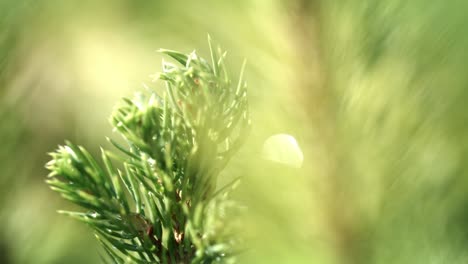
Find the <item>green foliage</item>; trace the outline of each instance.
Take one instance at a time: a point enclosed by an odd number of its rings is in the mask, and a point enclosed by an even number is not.
[[[126,147],[109,138],[119,153],[101,149],[102,164],[84,148],[69,142],[51,154],[52,160],[45,166],[51,171],[47,184],[65,198],[87,210],[83,212],[59,211],[90,225],[108,256],[104,259],[110,259],[115,263],[208,263],[233,261],[236,238],[232,234],[226,211],[236,208],[226,196],[238,180],[233,181],[216,191],[216,178],[239,147],[246,136],[250,122],[247,107],[246,85],[241,76],[236,86],[231,83],[224,62],[226,53],[211,49],[212,64],[197,56],[195,52],[188,54],[167,50],[160,51],[175,60],[177,64],[164,62],[160,78],[166,82],[167,93],[163,99],[154,92],[140,93],[133,100],[123,99],[111,116],[111,124],[125,139]]]

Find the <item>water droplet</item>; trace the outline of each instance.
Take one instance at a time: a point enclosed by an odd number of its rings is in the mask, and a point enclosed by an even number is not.
[[[301,168],[304,160],[303,153],[296,140],[293,136],[286,134],[277,134],[272,136],[271,136],[265,141],[263,146],[262,157],[267,160],[280,163],[294,168]]]

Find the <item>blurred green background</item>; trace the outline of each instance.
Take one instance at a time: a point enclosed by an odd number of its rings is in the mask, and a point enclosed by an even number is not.
[[[240,235],[244,237],[248,250],[240,255],[240,263],[425,263],[468,263],[468,97],[468,22],[466,1],[336,0],[149,1],[135,0],[68,1],[50,0],[0,0],[0,263],[99,263],[99,248],[90,231],[83,225],[56,213],[57,208],[72,208],[45,185],[47,153],[68,139],[95,151],[101,146],[108,147],[104,137],[113,133],[107,120],[115,103],[122,97],[143,89],[144,84],[158,90],[162,84],[153,82],[150,76],[160,70],[161,56],[155,51],[160,47],[190,52],[195,48],[202,56],[208,56],[207,33],[226,50],[233,75],[238,74],[243,58],[247,58],[246,78],[248,82],[253,128],[249,140],[224,173],[224,179],[243,175],[243,182],[234,195],[246,208]],[[297,168],[262,158],[263,144],[271,135],[288,133],[296,138],[305,157],[302,166]],[[272,150],[281,153],[288,149],[288,143],[284,142]]]

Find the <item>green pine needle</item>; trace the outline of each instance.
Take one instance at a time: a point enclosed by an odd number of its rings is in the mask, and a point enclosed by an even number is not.
[[[126,147],[108,138],[118,152],[101,149],[101,163],[84,148],[68,141],[51,154],[52,160],[45,165],[50,172],[47,182],[52,190],[57,191],[66,199],[82,207],[86,212],[58,211],[92,227],[107,256],[102,256],[103,262],[120,263],[204,263],[223,262],[234,257],[236,238],[226,234],[229,229],[222,212],[232,205],[225,196],[239,180],[237,179],[216,191],[217,176],[244,140],[250,125],[245,82],[241,76],[237,85],[232,85],[224,64],[226,53],[215,52],[209,39],[211,55],[211,65],[194,52],[187,54],[163,49],[159,51],[175,60],[176,64],[164,62],[160,79],[165,81],[168,95],[163,99],[153,92],[137,94],[134,99],[123,99],[114,111],[110,119],[111,123],[127,142]]]

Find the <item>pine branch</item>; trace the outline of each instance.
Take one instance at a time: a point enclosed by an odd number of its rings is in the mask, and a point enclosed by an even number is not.
[[[209,39],[212,61],[211,65],[195,53],[185,54],[168,50],[159,51],[176,61],[176,63],[163,62],[163,70],[159,78],[165,81],[167,89],[164,99],[153,92],[138,94],[133,100],[123,99],[111,116],[111,123],[127,142],[125,146],[109,139],[118,152],[101,149],[101,162],[92,156],[85,148],[68,142],[51,154],[52,160],[45,166],[51,171],[47,182],[53,190],[58,192],[66,199],[84,208],[85,212],[59,211],[87,224],[93,229],[107,256],[102,261],[110,260],[114,263],[209,263],[231,261],[235,250],[235,241],[224,212],[232,206],[227,195],[237,180],[216,190],[217,176],[241,145],[250,126],[245,83],[241,76],[237,84],[232,85],[225,66],[225,53],[213,50]]]

